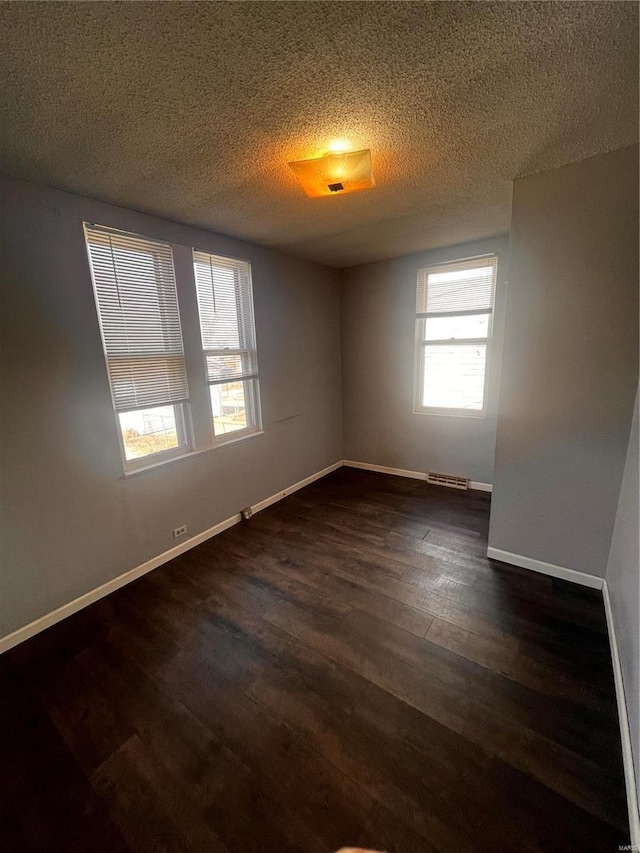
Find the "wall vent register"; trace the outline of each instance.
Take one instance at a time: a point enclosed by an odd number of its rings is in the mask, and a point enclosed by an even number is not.
[[[468,490],[469,486],[469,480],[470,479],[454,475],[432,472],[428,472],[427,478],[427,482],[432,484],[439,485],[462,490]]]

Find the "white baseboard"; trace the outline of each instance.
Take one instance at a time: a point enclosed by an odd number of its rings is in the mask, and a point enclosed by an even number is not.
[[[492,484],[475,481],[469,481],[469,489],[473,490],[477,490],[491,493],[493,488]]]
[[[389,467],[351,460],[343,460],[345,466],[364,470],[404,477],[426,481],[428,477],[427,473]],[[492,484],[470,481],[469,488],[488,492],[492,492]]]
[[[604,579],[597,576],[545,562],[492,547],[488,547],[486,557],[513,565],[592,588],[602,590],[604,583]]]
[[[78,611],[86,607],[194,547],[226,530],[241,521],[241,514],[237,513],[153,558],[98,587],[7,635],[0,639],[0,654],[6,651]],[[342,466],[342,460],[321,470],[252,506],[254,513],[266,508],[292,493],[321,478]]]
[[[258,512],[270,506],[289,495],[342,467],[344,463],[341,460],[337,462],[277,493],[263,500],[252,506],[253,512]]]
[[[614,620],[608,586],[605,579],[603,590],[603,594],[610,644],[619,720],[624,770],[632,849],[640,851],[640,821],[638,795],[634,770],[634,758],[631,743],[629,721],[621,666]]]

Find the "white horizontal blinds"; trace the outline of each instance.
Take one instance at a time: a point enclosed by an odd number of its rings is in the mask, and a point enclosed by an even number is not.
[[[194,251],[194,263],[202,340],[208,383],[213,384],[257,377],[257,362],[250,266],[246,261],[236,260]]]
[[[120,412],[183,402],[189,399],[171,245],[103,227],[85,224],[85,230],[115,409]]]
[[[460,314],[466,312],[491,312],[493,304],[497,265],[497,257],[489,257],[448,265],[418,270],[416,313],[420,316],[435,316],[450,313]]]

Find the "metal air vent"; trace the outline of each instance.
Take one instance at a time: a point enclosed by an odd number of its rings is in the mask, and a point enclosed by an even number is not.
[[[470,479],[454,475],[432,472],[428,472],[427,481],[432,484],[440,485],[456,489],[467,490],[469,487],[469,480]]]

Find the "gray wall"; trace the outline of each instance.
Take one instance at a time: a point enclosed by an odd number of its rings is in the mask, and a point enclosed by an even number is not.
[[[504,236],[350,268],[343,271],[342,310],[343,393],[345,459],[422,472],[432,470],[461,475],[480,482],[492,483],[505,294],[504,284],[507,238]],[[494,335],[490,368],[488,412],[485,419],[413,413],[413,396],[416,278],[419,267],[494,252],[499,258]]]
[[[172,528],[187,523],[190,536],[342,458],[340,335],[340,289],[338,272],[263,248],[23,182],[0,180],[1,383],[2,549],[0,575],[0,637],[174,546]],[[265,434],[124,479],[82,230],[83,219],[219,253],[249,258],[252,262],[263,414]]]
[[[489,545],[519,555],[601,576],[605,573],[628,440],[638,373],[638,147],[634,146],[516,181],[514,186],[507,308]]]
[[[640,792],[640,580],[639,479],[640,475],[639,452],[638,395],[637,396],[612,541],[606,575],[621,663],[627,708],[630,726],[637,787]]]

